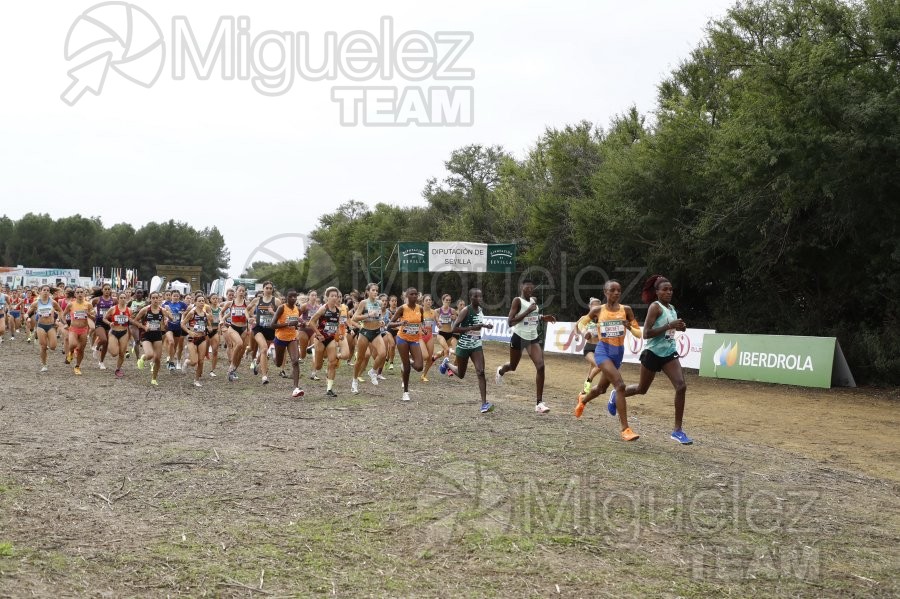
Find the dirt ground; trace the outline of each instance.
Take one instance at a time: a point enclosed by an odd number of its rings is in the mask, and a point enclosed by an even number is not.
[[[630,423],[642,438],[628,445],[618,439],[617,424],[598,399],[578,421],[570,413],[587,367],[576,357],[548,355],[545,399],[552,411],[543,417],[534,413],[533,367],[526,360],[497,387],[491,374],[506,358],[502,345],[487,348],[489,397],[497,407],[493,414],[479,415],[474,371],[462,382],[431,373],[429,384],[413,378],[410,403],[400,402],[399,369],[377,387],[361,382],[362,394],[351,396],[346,366],[337,374],[338,399],[325,399],[325,381],[305,381],[306,398],[290,400],[291,383],[276,376],[266,388],[244,367],[238,382],[206,378],[202,389],[192,387],[189,375],[162,373],[156,390],[130,360],[121,381],[86,358],[83,377],[74,378],[58,353],[51,356],[51,372],[39,375],[37,350],[19,337],[0,349],[0,597],[138,596],[559,597],[891,597],[900,595],[900,398],[897,390],[820,390],[704,379],[689,374],[685,428],[696,444],[683,447],[670,440],[673,392],[662,376],[646,396],[629,400]],[[637,381],[637,367],[624,365],[625,382]]]

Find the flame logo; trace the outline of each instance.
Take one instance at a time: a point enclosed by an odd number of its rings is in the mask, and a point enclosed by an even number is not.
[[[724,343],[715,351],[713,358],[714,365],[716,368],[720,366],[732,366],[736,363],[739,351],[739,347],[737,343],[732,344],[730,342],[726,344]]]

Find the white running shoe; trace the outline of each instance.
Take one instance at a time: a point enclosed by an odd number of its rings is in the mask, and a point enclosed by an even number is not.
[[[351,387],[351,393],[354,394],[358,394],[359,392],[358,386],[358,382],[355,378],[352,380]]]
[[[503,375],[501,374],[502,366],[497,368],[495,379],[495,383],[498,385],[502,385],[503,383]]]
[[[194,386],[200,388],[198,387],[202,387],[202,385],[200,381],[199,380],[195,380],[193,383]]]
[[[176,363],[175,368],[176,371],[180,371],[183,370],[181,362],[177,362],[179,363]]]
[[[106,366],[105,366],[104,362],[99,362],[99,369],[102,370],[106,370]]]
[[[217,377],[217,375],[214,371],[210,371],[209,373],[209,377],[213,378]]]
[[[377,374],[377,379],[380,380],[386,380],[386,377],[382,374]]]
[[[303,390],[299,388],[295,388],[292,393],[292,398],[297,398],[302,397],[304,396],[304,392]]]
[[[402,401],[412,401],[408,392],[404,392],[402,397]]]
[[[377,373],[374,369],[369,369],[368,374],[373,385],[377,386],[379,383],[379,377]]]
[[[269,380],[268,376],[263,376],[262,379],[262,384],[265,385],[269,384]]]
[[[549,413],[550,409],[543,401],[536,404],[535,408],[535,412],[539,413],[540,414],[544,414]]]
[[[40,372],[48,372],[49,370],[48,366],[46,365],[42,365]]]
[[[317,371],[313,371],[309,377],[310,379],[316,381],[321,380],[317,373]]]

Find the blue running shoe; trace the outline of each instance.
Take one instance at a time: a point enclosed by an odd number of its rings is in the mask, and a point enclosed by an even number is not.
[[[681,429],[677,431],[673,431],[670,438],[678,442],[683,445],[690,445],[693,443],[692,439],[687,436]]]
[[[449,367],[450,361],[449,357],[445,357],[442,361],[439,367],[439,370],[442,375],[446,375]]]
[[[485,402],[487,403],[482,404],[480,411],[482,414],[485,413],[492,412],[494,409],[494,405],[489,402]]]
[[[617,412],[616,398],[617,396],[616,390],[614,389],[611,394],[609,399],[607,403],[607,410],[611,416],[615,416]]]

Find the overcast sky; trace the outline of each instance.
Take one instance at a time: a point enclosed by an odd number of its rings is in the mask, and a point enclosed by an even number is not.
[[[214,225],[221,230],[231,254],[231,274],[236,276],[250,259],[271,259],[253,251],[273,235],[310,233],[320,217],[348,199],[404,205],[422,204],[421,190],[429,176],[444,177],[443,164],[453,149],[472,143],[497,144],[522,157],[545,127],[559,127],[585,119],[603,126],[634,103],[643,113],[654,108],[658,83],[701,41],[708,20],[721,17],[733,2],[721,0],[659,0],[550,2],[320,2],[138,1],[151,20],[132,9],[132,37],[127,50],[103,37],[110,31],[128,31],[122,5],[89,11],[96,2],[4,2],[4,25],[0,41],[4,80],[0,118],[0,212],[16,220],[28,212],[101,217],[106,226],[125,221],[138,228],[150,221],[179,220],[198,228]],[[293,83],[281,84],[280,95],[264,95],[248,77],[224,80],[219,66],[203,81],[175,47],[187,24],[204,51],[223,16],[236,18],[236,45],[263,48],[257,62],[237,48],[232,52],[252,76],[266,65],[276,70],[285,40],[309,40],[311,66],[325,61],[326,32],[335,32],[338,44],[353,31],[369,32],[379,45],[384,39],[382,17],[391,17],[395,42],[410,31],[408,51],[432,47],[450,77],[467,68],[475,74],[472,80],[409,81],[395,69],[384,79],[381,70],[366,80],[353,82],[342,75],[339,61],[336,79],[311,81],[294,70]],[[342,105],[332,99],[335,87],[387,87],[408,88],[408,102],[434,87],[471,87],[473,113],[453,113],[472,126],[342,126]],[[90,61],[109,49],[112,62],[99,95],[77,93],[107,60]],[[299,239],[285,239],[267,244],[272,253],[291,258],[300,257]],[[371,91],[366,92],[369,111],[385,107]],[[172,68],[186,61],[185,78],[175,81]],[[162,45],[153,49],[154,38],[153,21],[162,31]],[[280,40],[262,35],[267,30],[291,33]],[[68,73],[88,62],[76,84]],[[149,83],[160,72],[149,89],[122,76]],[[453,46],[462,52],[451,66]],[[380,113],[373,118],[388,120],[392,115]],[[473,42],[463,49],[467,31]]]

